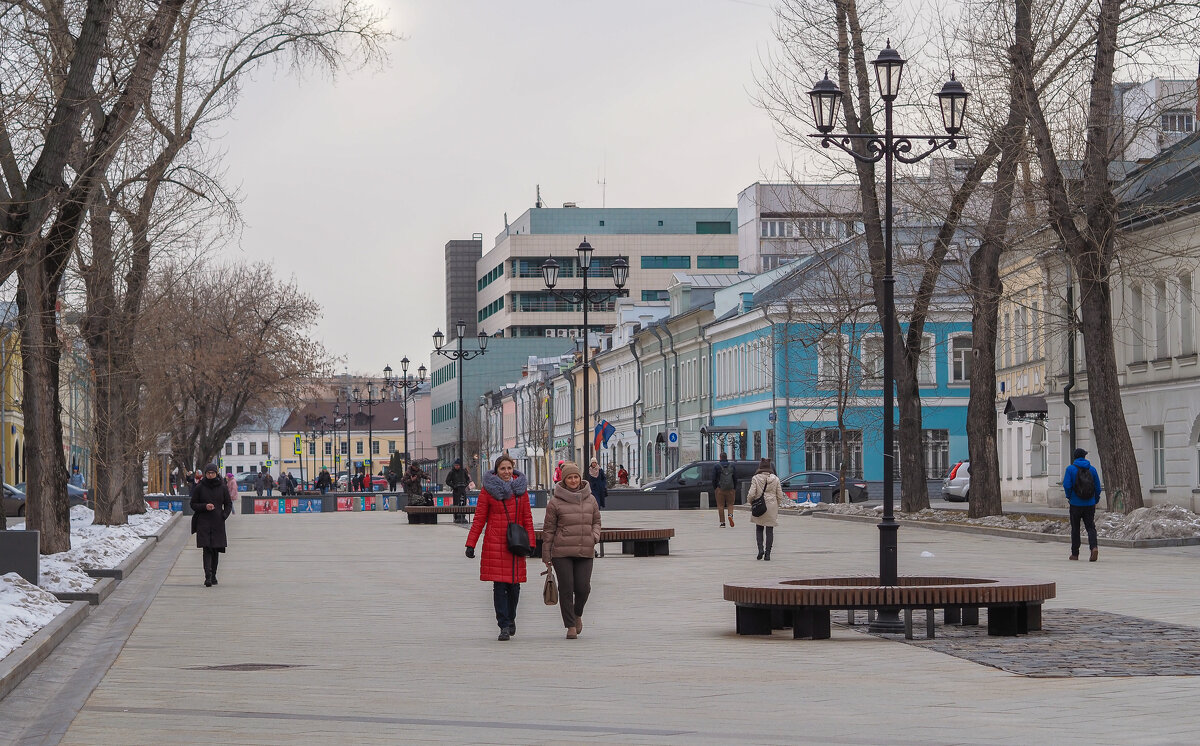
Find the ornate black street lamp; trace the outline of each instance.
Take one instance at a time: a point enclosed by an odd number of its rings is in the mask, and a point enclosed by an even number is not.
[[[885,105],[885,128],[883,134],[869,133],[831,134],[836,125],[838,110],[844,94],[827,75],[809,92],[818,134],[809,136],[821,138],[822,147],[836,146],[860,161],[872,163],[882,160],[885,165],[884,261],[882,325],[883,329],[883,380],[884,394],[883,417],[883,470],[884,512],[880,525],[880,585],[897,585],[898,525],[894,516],[894,328],[896,324],[892,262],[893,222],[893,165],[895,160],[909,164],[918,162],[944,147],[955,149],[957,140],[965,140],[966,136],[959,134],[963,125],[966,102],[969,94],[953,74],[938,93],[946,136],[896,134],[893,129],[893,103],[898,94],[905,60],[888,44],[873,62],[878,88]],[[879,610],[871,627],[872,631],[899,632],[904,629],[897,608]],[[913,143],[925,140],[929,147],[925,152],[913,154]]]
[[[488,337],[484,332],[480,331],[477,335],[478,348],[474,350],[464,350],[463,345],[466,323],[461,320],[456,322],[457,340],[457,349],[443,349],[445,337],[439,328],[433,335],[435,353],[456,362],[456,376],[458,380],[457,414],[458,426],[457,458],[464,459],[464,437],[463,384],[462,361],[485,355]]]
[[[586,236],[577,248],[577,265],[582,271],[583,284],[581,289],[567,291],[555,290],[559,277],[559,263],[551,256],[541,266],[545,285],[552,295],[575,305],[582,305],[583,319],[583,384],[584,456],[581,467],[585,469],[591,458],[591,440],[588,436],[591,426],[588,380],[588,316],[589,304],[601,303],[619,295],[628,278],[629,266],[625,258],[619,256],[612,264],[611,270],[616,290],[589,290],[588,285],[588,275],[592,260],[593,248],[587,241]]]
[[[323,443],[324,437],[332,431],[328,424],[326,416],[307,415],[306,420],[310,446],[312,453],[312,462],[309,471],[309,482],[314,479],[313,473],[316,469],[316,458],[318,450],[324,450],[318,447]],[[303,471],[303,455],[301,461],[301,483],[305,482]],[[321,458],[324,465],[322,452]]]
[[[365,392],[356,387],[352,391],[353,401],[359,405],[360,412],[364,404],[367,408],[368,418],[368,440],[366,458],[364,462],[368,488],[367,491],[373,491],[373,485],[370,481],[374,464],[373,457],[374,452],[373,431],[373,406],[382,403],[387,400],[381,393],[377,398],[375,394],[374,381],[368,380]]]
[[[410,360],[405,356],[401,361],[402,374],[400,378],[393,378],[390,365],[384,368],[384,387],[401,391],[404,411],[404,428],[405,436],[404,441],[405,453],[404,468],[407,468],[411,455],[410,441],[408,431],[408,417],[409,411],[408,398],[410,390],[414,390],[425,382],[427,371],[426,366],[422,365],[418,368],[418,375],[415,379],[408,375]]]

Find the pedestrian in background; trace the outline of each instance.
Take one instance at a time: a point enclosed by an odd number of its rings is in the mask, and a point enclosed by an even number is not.
[[[317,486],[323,496],[325,495],[332,486],[332,479],[328,470],[323,468],[320,473],[317,479]]]
[[[467,502],[467,492],[471,481],[469,473],[463,466],[461,459],[456,459],[447,475],[445,484],[452,492],[454,506],[465,506]],[[454,523],[467,523],[466,515],[455,514]]]
[[[265,476],[264,483],[264,488],[266,492],[266,495],[269,499],[272,495],[272,492],[275,487],[275,481],[272,475],[268,472]]]
[[[266,472],[260,472],[255,479],[255,485],[256,497],[261,498],[263,494]]]
[[[1082,448],[1076,448],[1073,454],[1073,461],[1065,470],[1062,482],[1065,493],[1069,503],[1069,513],[1071,536],[1071,549],[1070,560],[1077,560],[1081,544],[1080,521],[1084,524],[1087,532],[1090,551],[1090,561],[1094,562],[1098,560],[1098,541],[1095,523],[1095,511],[1102,488],[1099,474],[1086,458],[1088,452]]]
[[[226,473],[226,484],[231,501],[231,513],[236,512],[236,502],[239,495],[238,485],[234,473],[231,471]]]
[[[232,512],[232,501],[225,482],[221,477],[216,464],[208,464],[201,479],[191,490],[190,505],[193,511],[191,530],[196,536],[196,546],[202,549],[206,588],[217,584],[216,573],[220,554],[225,552],[228,542],[224,522]]]
[[[629,473],[623,465],[619,465],[617,473],[618,484],[624,486],[629,484]]]
[[[493,599],[497,623],[500,629],[498,640],[506,641],[516,634],[516,614],[520,591],[520,584],[526,582],[526,558],[511,553],[508,548],[507,535],[509,524],[514,522],[526,530],[530,547],[534,546],[536,538],[528,495],[528,482],[526,477],[515,470],[515,462],[506,454],[497,459],[494,470],[485,473],[472,525],[467,538],[465,554],[469,558],[474,558],[476,545],[482,532],[484,544],[480,567],[480,581],[493,582]]]
[[[727,514],[729,526],[734,527],[733,507],[736,501],[736,493],[737,479],[735,466],[729,462],[727,452],[721,452],[719,463],[714,468],[712,485],[716,500],[719,517],[720,526],[724,528]]]
[[[595,549],[600,540],[601,524],[600,506],[592,493],[591,480],[582,480],[579,468],[574,462],[566,462],[562,468],[563,480],[554,487],[552,498],[547,503],[542,535],[542,560],[548,567],[552,566],[558,581],[560,611],[568,639],[576,639],[583,628],[582,614],[590,593]]]
[[[554,483],[559,483],[562,479],[562,469],[564,462],[563,460],[559,460],[557,464],[554,471],[553,478]]]
[[[78,487],[82,489],[84,486],[84,480],[82,475],[79,470],[78,466],[74,466],[72,475],[69,481],[71,485]]]
[[[773,470],[771,460],[763,457],[750,484],[747,494],[747,502],[751,503],[761,496],[766,504],[766,512],[759,516],[751,515],[751,520],[756,526],[756,537],[758,548],[758,560],[770,561],[773,542],[774,529],[777,524],[778,509],[786,498],[779,479]]]
[[[590,463],[588,473],[586,479],[590,487],[592,496],[595,500],[600,508],[604,508],[608,490],[607,477],[605,473],[601,468],[597,459],[593,458]]]

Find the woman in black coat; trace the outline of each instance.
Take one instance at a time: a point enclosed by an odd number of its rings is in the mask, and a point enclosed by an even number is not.
[[[191,531],[196,534],[196,546],[202,549],[206,588],[217,584],[216,572],[220,553],[224,553],[228,544],[224,523],[233,510],[232,501],[224,481],[219,475],[217,464],[210,464],[205,467],[203,478],[192,489],[190,503],[193,513]]]

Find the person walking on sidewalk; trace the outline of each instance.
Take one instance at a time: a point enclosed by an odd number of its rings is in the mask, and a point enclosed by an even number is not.
[[[455,460],[451,469],[447,475],[445,483],[452,492],[454,506],[467,506],[467,491],[471,481],[469,473],[463,466],[461,458]],[[467,520],[465,515],[455,514],[454,523],[465,523]]]
[[[231,512],[236,512],[236,505],[239,494],[237,481],[233,472],[227,472],[225,478],[226,485],[231,501],[232,507]]]
[[[600,508],[604,508],[608,490],[607,475],[601,468],[597,459],[593,458],[590,463],[588,472],[586,479],[591,489],[591,493]]]
[[[509,524],[514,523],[526,530],[530,547],[534,546],[536,536],[528,496],[528,482],[525,476],[515,471],[515,462],[506,454],[496,460],[494,470],[485,473],[472,525],[467,538],[465,555],[469,558],[475,558],[475,547],[482,533],[484,542],[480,568],[480,581],[493,582],[493,597],[497,623],[500,629],[498,640],[506,641],[516,634],[516,615],[521,583],[526,582],[526,558],[509,552],[507,538]]]
[[[1069,512],[1071,535],[1071,549],[1070,560],[1077,560],[1081,544],[1080,523],[1082,521],[1087,531],[1091,562],[1098,561],[1098,542],[1095,524],[1095,511],[1101,491],[1101,481],[1097,471],[1086,458],[1088,451],[1077,447],[1073,453],[1073,461],[1065,470],[1062,484],[1069,503]]]
[[[325,495],[332,486],[332,478],[327,469],[323,468],[318,476],[316,484],[322,495]]]
[[[727,453],[721,451],[719,464],[714,468],[712,485],[716,498],[720,526],[724,528],[727,514],[730,527],[734,527],[733,509],[736,499],[736,490],[737,482],[735,466],[729,462]]]
[[[542,559],[548,568],[552,566],[558,580],[560,610],[568,639],[575,639],[583,628],[582,614],[590,593],[595,548],[600,539],[601,525],[600,507],[592,493],[591,480],[582,480],[578,465],[567,461],[562,468],[563,480],[553,489],[553,495],[547,504],[542,535]]]
[[[762,458],[747,493],[747,500],[751,505],[759,496],[765,500],[766,512],[758,516],[752,514],[751,519],[756,526],[756,537],[758,549],[757,560],[770,561],[773,542],[774,529],[777,524],[778,510],[785,497],[780,481],[773,469],[770,458]]]
[[[191,530],[196,536],[196,545],[203,551],[203,566],[205,573],[205,586],[210,587],[217,584],[216,572],[220,553],[225,553],[228,543],[224,522],[232,512],[232,501],[225,482],[221,477],[216,464],[207,464],[202,479],[191,489],[190,504],[193,511]]]

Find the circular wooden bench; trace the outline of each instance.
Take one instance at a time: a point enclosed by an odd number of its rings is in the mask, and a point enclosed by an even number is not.
[[[988,635],[1011,636],[1041,629],[1041,606],[1044,601],[1056,596],[1056,583],[1022,580],[932,576],[901,576],[896,586],[882,586],[875,575],[792,579],[724,584],[724,600],[735,602],[737,634],[771,634],[773,629],[791,627],[794,638],[826,639],[830,637],[829,611],[849,610],[852,625],[854,611],[860,609],[899,608],[905,611],[905,636],[912,639],[912,609],[926,610],[926,636],[934,637],[934,611],[942,608],[945,623],[978,624],[978,608],[988,609]]]
[[[407,515],[409,524],[436,524],[439,515],[447,514],[452,515],[473,515],[476,510],[476,506],[419,506],[409,505],[400,507]]]
[[[602,527],[599,547],[600,557],[605,556],[604,545],[610,542],[621,542],[623,554],[631,554],[638,557],[651,556],[669,556],[669,540],[674,537],[676,531],[672,528],[649,529],[633,528],[612,528]],[[541,556],[541,542],[542,526],[535,526],[537,541],[534,556]]]

